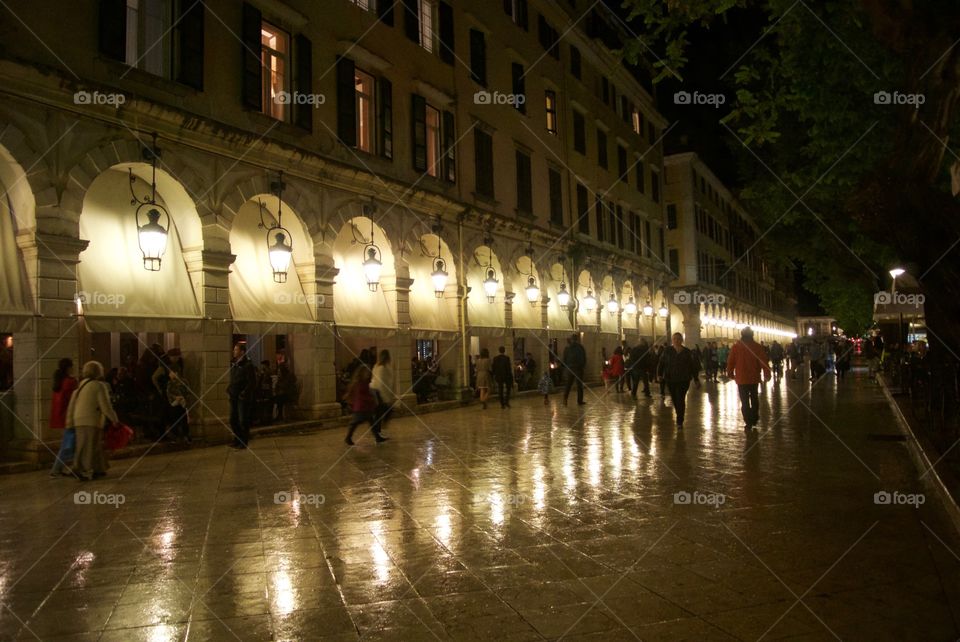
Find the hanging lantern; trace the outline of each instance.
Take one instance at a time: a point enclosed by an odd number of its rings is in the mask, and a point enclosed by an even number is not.
[[[618,313],[620,309],[620,306],[613,293],[612,292],[606,306],[608,311],[612,316]]]
[[[638,309],[633,297],[630,297],[627,304],[624,305],[624,313],[632,315],[636,314]]]
[[[381,253],[379,247],[370,242],[365,249],[366,259],[363,261],[362,266],[368,287],[371,292],[376,292],[380,281],[382,268]]]
[[[286,240],[287,236],[285,229],[278,226],[268,231],[268,245],[270,233],[275,233],[275,241],[273,245],[269,245],[269,258],[273,271],[273,278],[276,283],[285,283],[292,256],[292,244]]]
[[[536,284],[535,278],[531,275],[528,279],[528,284],[525,290],[528,302],[534,307],[539,301],[540,295],[540,291]]]
[[[661,300],[661,305],[658,311],[660,318],[664,318],[664,319],[669,315],[669,311],[665,304],[663,300]]]
[[[166,208],[156,200],[156,163],[160,153],[156,145],[157,135],[153,133],[153,147],[144,150],[144,158],[149,157],[151,164],[151,194],[141,199],[135,194],[134,189],[136,178],[132,173],[132,169],[128,169],[129,179],[129,186],[132,198],[131,205],[137,205],[135,212],[135,222],[138,234],[138,243],[142,254],[144,270],[153,271],[159,271],[161,267],[161,261],[166,249],[170,224],[170,215]],[[146,216],[146,222],[141,226],[141,212]],[[161,216],[165,216],[165,225],[159,221]]]
[[[560,306],[563,310],[567,310],[569,308],[570,300],[570,295],[566,288],[565,282],[561,282],[559,288],[557,295],[557,299]]]
[[[652,317],[654,314],[654,309],[649,298],[643,307],[643,314],[648,317]]]
[[[584,308],[587,312],[591,312],[595,310],[597,306],[597,300],[593,295],[592,290],[588,289],[586,297],[585,296],[583,300]]]
[[[489,304],[490,303],[494,303],[498,289],[499,283],[496,277],[496,273],[493,267],[488,267],[485,280],[483,282],[483,287]]]
[[[436,298],[442,298],[445,290],[449,275],[445,270],[445,262],[439,257],[434,260],[434,269],[430,276],[433,283]]]

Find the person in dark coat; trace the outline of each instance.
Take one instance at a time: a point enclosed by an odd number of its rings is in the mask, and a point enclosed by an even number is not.
[[[672,345],[664,349],[660,358],[658,374],[667,385],[676,414],[677,426],[678,430],[682,430],[685,416],[685,400],[691,381],[695,379],[700,368],[700,363],[693,352],[683,345],[683,335],[675,332],[672,337]]]
[[[255,405],[257,385],[257,372],[256,367],[246,355],[246,345],[237,342],[233,350],[233,359],[230,366],[229,375],[229,382],[227,390],[230,402],[230,425],[234,435],[234,440],[231,447],[237,449],[247,449],[250,433],[250,428]]]
[[[583,380],[586,364],[586,352],[582,345],[578,334],[573,334],[562,356],[562,362],[567,371],[567,380],[563,399],[564,405],[566,405],[572,388],[575,382],[577,387],[577,399],[578,405],[585,405]]]
[[[501,408],[506,408],[510,407],[510,396],[514,381],[512,361],[505,353],[505,347],[501,346],[498,350],[499,354],[493,359],[491,368],[494,379],[497,383],[499,398],[501,404]]]

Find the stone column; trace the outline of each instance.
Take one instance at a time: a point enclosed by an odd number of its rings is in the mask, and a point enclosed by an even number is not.
[[[296,333],[292,338],[293,353],[292,357],[301,391],[297,406],[305,419],[315,419],[340,416],[340,406],[336,397],[334,353],[335,345],[331,323],[333,319],[332,297],[334,278],[338,271],[321,258],[314,262],[296,266],[296,270],[303,288],[306,300],[312,314],[322,325],[314,327],[308,332]]]
[[[409,278],[409,269],[398,262],[397,267],[397,275],[392,283],[381,282],[385,292],[391,292],[395,295],[398,330],[395,336],[386,340],[386,347],[390,350],[391,358],[394,368],[396,393],[400,403],[412,409],[416,407],[417,401],[416,395],[412,391],[413,382],[411,365],[413,354],[413,339],[410,329],[411,325],[410,310],[410,289],[414,280]]]

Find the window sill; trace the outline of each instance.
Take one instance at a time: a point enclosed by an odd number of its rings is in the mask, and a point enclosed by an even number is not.
[[[168,77],[154,74],[105,56],[99,55],[96,59],[103,64],[112,81],[120,83],[127,81],[145,87],[158,88],[182,98],[198,94],[201,92]]]
[[[475,201],[481,203],[488,205],[492,207],[497,207],[501,204],[495,199],[494,195],[488,195],[477,192],[472,192],[472,195]]]

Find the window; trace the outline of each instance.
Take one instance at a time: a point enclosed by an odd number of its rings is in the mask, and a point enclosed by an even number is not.
[[[359,150],[370,153],[374,153],[375,137],[374,78],[369,74],[360,70],[355,70],[356,112],[356,146]]]
[[[170,0],[126,0],[126,46],[124,63],[159,76],[169,77],[170,69],[170,42],[164,37],[170,28],[171,14]]]
[[[617,244],[619,235],[618,232],[618,226],[615,207],[612,203],[607,203],[606,206],[608,225],[606,232],[607,236],[607,241],[612,244]]]
[[[578,111],[573,111],[573,126],[574,150],[583,155],[586,155],[585,115]]]
[[[644,232],[644,239],[645,243],[644,247],[643,256],[647,257],[651,257],[651,225],[649,221],[645,221],[643,226]]]
[[[504,8],[505,12],[515,24],[524,29],[528,29],[528,11],[527,0],[504,0]]]
[[[644,164],[642,157],[637,159],[635,170],[637,189],[640,193],[645,193],[645,171]]]
[[[628,96],[621,94],[618,111],[618,114],[625,123],[629,124],[631,120],[632,114],[630,102]]]
[[[347,1],[361,9],[366,11],[370,9],[371,0],[349,0]]]
[[[283,93],[288,93],[289,86],[287,77],[289,49],[289,36],[281,30],[264,21],[261,28],[261,59],[263,68],[261,104],[263,113],[278,120],[286,120],[289,100],[277,99]]]
[[[667,204],[667,227],[669,230],[673,230],[677,229],[677,210],[675,204]]]
[[[651,145],[655,143],[656,139],[656,131],[653,123],[648,121],[648,135],[649,141]]]
[[[641,245],[639,235],[640,234],[639,227],[640,218],[634,213],[630,213],[630,251],[636,254],[640,254]]]
[[[642,137],[643,133],[643,118],[641,113],[635,105],[632,110],[631,120],[632,126],[634,132]]]
[[[596,236],[598,241],[604,241],[604,210],[603,203],[599,195],[597,195],[595,201]]]
[[[412,132],[413,166],[415,170],[437,178],[442,178],[450,182],[455,182],[455,162],[453,145],[456,135],[452,112],[444,112],[428,104],[422,96],[412,94]]]
[[[578,182],[576,189],[577,197],[578,231],[588,235],[590,230],[589,221],[589,216],[588,193],[587,188]]]
[[[493,159],[493,140],[490,134],[477,128],[474,135],[475,153],[476,187],[477,194],[490,198],[494,198],[494,183],[493,176],[494,172]]]
[[[674,248],[669,250],[669,268],[672,273],[679,276],[679,254],[678,250]]]
[[[419,16],[420,22],[419,37],[419,44],[427,51],[432,53],[435,49],[435,42],[436,38],[435,29],[435,6],[432,0],[419,0]]]
[[[655,203],[660,203],[660,177],[658,172],[651,170],[651,197]]]
[[[627,154],[626,148],[621,145],[618,145],[618,159],[619,181],[625,182],[628,177]]]
[[[563,226],[563,204],[561,175],[560,171],[553,168],[548,168],[549,199],[550,215],[550,222],[559,226]]]
[[[548,132],[555,135],[558,133],[557,124],[557,104],[556,93],[551,90],[545,90],[546,128]]]
[[[487,86],[487,72],[486,53],[485,34],[479,30],[470,29],[470,62],[471,78],[476,82],[483,86]]]
[[[550,25],[542,14],[538,18],[538,23],[539,41],[541,45],[548,53],[552,57],[557,60],[560,60],[559,45],[559,33]]]
[[[523,65],[518,63],[512,63],[512,86],[514,97],[525,96],[525,75]],[[525,114],[526,112],[526,100],[514,100],[514,106],[519,112]]]
[[[431,176],[437,177],[440,173],[440,155],[441,151],[440,144],[441,137],[440,130],[440,111],[427,105],[425,122],[426,124],[426,171]]]
[[[523,151],[517,150],[515,155],[516,159],[516,177],[517,199],[517,209],[518,213],[528,214],[532,213],[532,183],[531,160],[529,155]]]
[[[658,252],[656,256],[658,260],[662,261],[664,254],[664,249],[665,245],[664,238],[664,231],[662,227],[658,227]]]
[[[616,205],[616,219],[617,241],[617,246],[621,250],[625,248],[625,222],[623,209],[621,205]]]
[[[572,45],[569,47],[570,57],[570,74],[579,80],[582,79],[582,63],[581,54],[578,48]]]
[[[608,168],[607,147],[607,137],[606,132],[598,128],[597,133],[598,155],[598,163],[600,167],[605,169]]]

